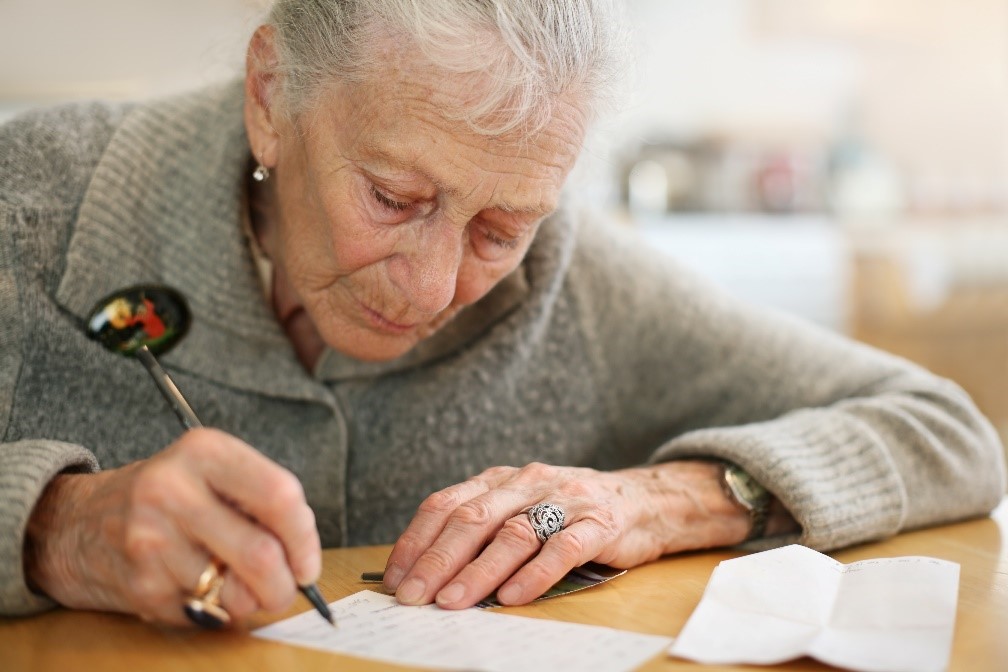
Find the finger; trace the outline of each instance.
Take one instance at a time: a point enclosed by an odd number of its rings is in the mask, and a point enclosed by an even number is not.
[[[404,604],[414,605],[430,603],[436,594],[460,572],[502,528],[505,522],[524,507],[533,495],[525,488],[512,483],[501,486],[461,504],[448,517],[440,534],[420,556],[407,574],[397,594],[397,599]]]
[[[241,620],[260,610],[259,602],[251,590],[234,571],[205,553],[199,553],[199,560],[188,563],[193,569],[184,578],[180,579],[180,584],[189,588],[183,588],[180,594],[183,602],[196,595],[202,575],[212,563],[216,563],[219,568],[222,584],[219,596],[219,603],[235,622]]]
[[[459,609],[470,607],[489,595],[541,549],[542,545],[525,516],[519,515],[508,520],[490,543],[477,558],[463,568],[447,586],[436,594],[436,603],[443,608]]]
[[[495,537],[506,521],[523,508],[533,495],[527,489],[512,483],[497,488],[463,503],[449,515],[442,531],[434,541],[420,556],[407,574],[396,594],[401,603],[413,605],[426,604],[433,601],[435,595],[467,564],[477,556],[486,543]]]
[[[384,586],[391,591],[395,591],[423,553],[431,546],[442,532],[450,516],[464,503],[487,492],[513,472],[512,468],[503,467],[488,470],[475,477],[432,494],[423,501],[407,528],[396,542],[386,564],[384,578]]]
[[[138,616],[144,621],[150,623],[175,627],[185,627],[192,628],[196,626],[186,615],[181,602],[173,608],[138,612]]]
[[[213,490],[248,514],[280,540],[288,563],[299,585],[306,585],[316,581],[321,571],[321,545],[316,526],[314,513],[306,502],[302,486],[295,476],[240,440],[223,432],[210,429],[189,430],[195,436],[190,442],[199,466]],[[254,552],[269,554],[270,550],[258,550]]]
[[[174,601],[143,610],[139,614],[143,620],[174,625],[195,625],[186,613],[185,606],[192,599],[198,597],[197,589],[204,574],[213,561],[210,557],[203,554],[202,560],[189,563],[193,567],[202,564],[199,569],[190,573],[190,577],[179,580],[193,587],[177,591]],[[246,585],[232,571],[222,568],[219,578],[220,586],[217,601],[228,615],[233,623],[243,620],[259,609],[258,603]]]
[[[583,520],[575,523],[549,537],[538,554],[529,561],[501,586],[497,593],[497,598],[502,604],[511,605],[525,604],[537,598],[562,578],[568,571],[595,558],[607,544],[612,543],[602,529],[589,521]]]
[[[148,611],[143,611],[139,612],[140,618],[146,622],[177,627],[181,627],[194,628],[196,625],[186,614],[184,607],[184,598],[180,598],[172,605],[163,605]]]
[[[226,567],[221,567],[219,577],[220,586],[217,601],[219,605],[228,615],[233,623],[239,622],[259,610],[259,604],[251,591],[237,575]],[[169,610],[166,616],[173,623],[190,620],[184,608],[189,600],[198,596],[195,589],[199,584],[203,574],[214,560],[208,556],[203,555],[204,564],[195,578],[188,580],[194,588],[180,593],[177,608]]]
[[[203,491],[196,515],[187,517],[179,522],[188,536],[225,564],[229,569],[251,592],[256,603],[267,611],[279,611],[287,608],[296,596],[296,580],[288,563],[286,553],[281,541],[268,530],[233,509],[208,490]]]
[[[157,568],[147,567],[138,570],[130,582],[130,597],[133,601],[135,611],[143,621],[174,626],[194,626],[185,613],[184,606],[191,593],[197,586],[199,577],[206,565],[206,556],[199,553],[186,542],[184,545],[173,544],[161,555],[156,559]],[[183,568],[198,568],[202,561],[202,568],[189,571]],[[181,549],[187,546],[188,554]],[[185,585],[190,585],[189,589],[181,588]],[[155,577],[159,577],[163,580],[158,581]]]
[[[204,479],[190,475],[188,464],[183,464],[181,471],[174,462],[152,464],[143,477],[136,499],[137,520],[144,520],[144,516],[157,520],[168,519],[172,528],[161,532],[161,550],[167,557],[167,567],[174,572],[175,581],[188,593],[194,586],[193,580],[206,565],[206,555],[210,554],[229,566],[252,592],[256,601],[262,608],[272,611],[284,609],[295,598],[295,582],[282,542],[268,530],[235,509],[218,495]],[[203,562],[200,567],[192,567],[194,562]],[[146,526],[137,524],[138,531]],[[174,536],[176,528],[181,538]]]
[[[245,619],[261,609],[261,605],[253,592],[245,582],[230,568],[225,573],[223,587],[221,593],[221,604],[234,620],[239,621]]]

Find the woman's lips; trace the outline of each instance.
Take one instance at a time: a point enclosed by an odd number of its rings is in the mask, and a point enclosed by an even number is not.
[[[419,323],[415,323],[407,324],[395,322],[386,318],[378,312],[369,308],[365,304],[360,304],[363,311],[372,325],[386,332],[400,334],[411,331],[416,328]]]

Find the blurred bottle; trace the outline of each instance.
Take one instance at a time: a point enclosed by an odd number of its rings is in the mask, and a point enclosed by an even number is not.
[[[640,146],[625,163],[622,189],[624,203],[633,215],[659,215],[671,212],[691,211],[701,209],[702,174],[695,148],[685,144],[666,142],[652,142]]]
[[[799,199],[798,194],[799,189],[797,172],[793,158],[785,153],[779,152],[771,154],[765,158],[757,168],[754,175],[754,184],[760,209],[769,213],[793,213],[797,208]]]
[[[831,150],[828,162],[828,198],[831,209],[840,219],[884,221],[903,212],[905,205],[904,189],[899,174],[880,152],[876,151],[858,130],[850,115]]]

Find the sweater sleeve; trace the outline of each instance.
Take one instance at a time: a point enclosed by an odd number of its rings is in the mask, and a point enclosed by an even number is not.
[[[617,450],[647,455],[650,462],[699,457],[726,459],[741,465],[779,498],[803,528],[801,543],[826,550],[892,535],[902,530],[985,514],[996,506],[1005,492],[1004,452],[996,432],[959,387],[908,362],[773,311],[747,307],[678,269],[671,259],[645,250],[636,237],[611,225],[587,224],[582,228],[570,278],[579,299],[580,320],[590,346],[598,388],[604,389]]]
[[[99,468],[95,457],[82,447],[55,441],[35,440],[0,443],[0,615],[19,615],[37,612],[52,606],[52,601],[31,591],[26,584],[23,569],[23,555],[24,537],[28,519],[43,489],[56,474],[69,471],[95,471]],[[15,269],[16,247],[11,239],[14,210],[0,203],[0,422],[6,438],[13,400],[22,361],[22,318]]]
[[[31,591],[25,582],[23,559],[24,538],[28,519],[44,488],[56,474],[69,472],[97,471],[98,465],[93,455],[81,447],[56,441],[25,440],[0,444],[0,615],[10,616],[31,614],[54,606],[52,600]]]

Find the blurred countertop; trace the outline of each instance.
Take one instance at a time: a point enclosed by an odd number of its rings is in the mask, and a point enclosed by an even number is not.
[[[864,261],[883,261],[893,268],[899,279],[907,310],[925,312],[939,308],[956,292],[1008,287],[1008,217],[995,216],[959,217],[898,217],[874,222],[842,223],[827,214],[794,215],[730,214],[637,215],[627,220],[646,243],[668,255],[742,299],[790,312],[837,331],[848,331],[852,312],[857,310],[853,276]]]
[[[843,230],[826,215],[781,216],[746,214],[676,214],[663,216],[637,216],[629,224],[650,246],[667,254],[686,267],[711,280],[732,294],[746,301],[787,311],[834,330],[844,331],[846,323],[846,299],[851,263],[849,242]]]

